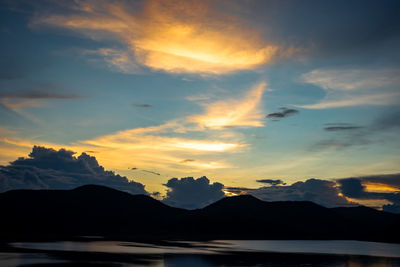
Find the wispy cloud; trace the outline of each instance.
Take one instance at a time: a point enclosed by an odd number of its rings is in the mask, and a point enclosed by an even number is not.
[[[317,69],[302,75],[302,81],[308,83],[315,85],[326,91],[326,97],[317,103],[308,105],[302,105],[298,107],[312,109],[320,109],[370,105],[380,106],[391,105],[398,105],[400,98],[400,93],[399,89],[400,81],[400,69]]]
[[[157,135],[157,127],[150,127],[156,131],[152,133],[150,129],[143,128],[123,131],[118,132],[114,134],[103,136],[90,140],[81,141],[86,144],[101,147],[129,149],[145,149],[159,151],[176,151],[178,150],[198,152],[221,152],[233,150],[236,150],[243,147],[243,144],[233,143],[228,143],[215,140],[206,140],[188,139],[173,137],[168,137],[160,135]]]
[[[231,99],[219,101],[205,105],[206,110],[206,114],[192,116],[187,119],[191,122],[196,123],[201,127],[216,129],[220,129],[232,127],[260,127],[264,126],[262,111],[260,105],[263,93],[267,83],[263,82],[253,87],[243,99]]]
[[[120,72],[127,74],[138,74],[143,72],[140,66],[136,61],[133,55],[129,52],[121,49],[105,48],[101,48],[96,50],[85,50],[81,53],[85,56],[89,56],[89,60],[97,64],[99,61],[97,57],[99,57],[106,62],[111,71]]]
[[[46,106],[49,100],[62,100],[75,99],[82,98],[82,96],[77,94],[69,94],[53,93],[45,91],[25,91],[11,92],[0,92],[0,104],[6,108],[13,111],[26,118],[32,121],[41,122],[31,114],[24,111],[24,108],[34,108]]]
[[[281,109],[281,112],[269,113],[271,114],[266,115],[266,118],[271,119],[269,118],[278,119],[285,118],[299,113],[299,111],[295,109],[290,109],[283,107],[279,109]]]
[[[153,106],[149,104],[133,104],[134,107],[143,108],[150,108]]]
[[[23,92],[0,92],[0,98],[4,98],[25,99],[73,99],[82,98],[82,96],[77,94],[65,94],[55,93],[36,91],[27,91]]]
[[[71,15],[53,15],[36,17],[31,25],[47,25],[63,27],[79,32],[97,40],[115,38],[127,48],[124,52],[107,49],[98,52],[103,53],[108,63],[127,73],[137,70],[135,62],[152,69],[178,73],[203,73],[220,74],[240,70],[252,69],[260,65],[269,63],[276,55],[281,54],[287,56],[294,48],[286,49],[267,41],[258,30],[252,27],[242,19],[231,14],[227,14],[214,8],[210,1],[173,1],[149,0],[144,2],[140,12],[122,1],[100,1],[95,3],[88,1],[73,2],[70,6]],[[134,62],[130,58],[134,56]]]
[[[323,128],[325,129],[324,130],[329,132],[346,131],[353,131],[362,129],[365,127],[347,123],[330,123],[325,125],[327,126]]]

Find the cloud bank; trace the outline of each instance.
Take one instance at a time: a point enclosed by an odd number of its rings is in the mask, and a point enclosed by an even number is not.
[[[99,165],[95,157],[83,153],[77,157],[73,156],[74,152],[64,149],[56,150],[38,146],[34,146],[28,158],[19,158],[6,166],[1,166],[0,171],[0,192],[16,189],[72,189],[85,184],[92,184],[103,185],[133,194],[147,194],[143,184],[129,180],[125,177],[116,174],[110,171],[106,171],[103,167]]]
[[[400,213],[400,174],[392,174],[388,175],[380,175],[344,178],[332,180],[309,179],[305,181],[299,181],[287,186],[281,179],[264,179],[256,181],[269,185],[260,188],[226,187],[221,183],[216,182],[212,183],[205,176],[195,179],[191,177],[169,179],[164,185],[167,189],[167,194],[162,201],[171,206],[189,209],[202,208],[226,196],[231,196],[241,194],[250,194],[265,201],[311,201],[326,207],[353,206],[359,203],[395,213]],[[0,167],[0,192],[16,189],[72,189],[87,184],[94,184],[103,185],[133,194],[148,194],[143,184],[128,179],[113,172],[104,170],[98,163],[95,157],[82,153],[79,157],[74,157],[74,152],[63,149],[56,150],[35,145],[27,158],[19,158],[8,165]],[[160,174],[151,171],[155,176]],[[162,198],[158,193],[157,197]]]
[[[352,205],[341,193],[334,181],[330,181],[317,179],[309,179],[303,182],[301,181],[288,185],[274,185],[255,189],[235,187],[227,187],[226,190],[236,194],[249,194],[265,201],[310,201],[326,207],[330,207],[347,206]]]

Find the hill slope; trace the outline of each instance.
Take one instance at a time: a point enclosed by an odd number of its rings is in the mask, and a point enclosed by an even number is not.
[[[99,235],[111,238],[130,239],[140,238],[159,239],[169,238],[178,239],[352,239],[400,242],[400,235],[397,227],[400,223],[400,216],[364,207],[342,208],[328,209],[311,202],[265,202],[249,195],[225,198],[202,209],[189,211],[170,207],[148,196],[142,195],[134,195],[102,186],[88,185],[71,190],[15,190],[0,194],[0,209],[2,217],[0,224],[0,239],[22,239],[69,238],[84,235]]]

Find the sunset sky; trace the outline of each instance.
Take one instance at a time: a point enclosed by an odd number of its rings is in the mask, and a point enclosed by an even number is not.
[[[6,1],[0,3],[0,165],[7,166],[19,157],[27,157],[34,145],[74,151],[77,157],[83,152],[96,158],[101,166],[145,186],[147,193],[160,192],[161,197],[184,177],[206,177],[216,185],[222,184],[225,195],[256,191],[259,196],[289,187],[300,181],[326,181],[328,187],[341,188],[334,192],[346,201],[376,206],[392,204],[400,210],[400,34],[400,1],[266,1],[262,0],[232,1],[165,1],[157,0],[135,1]],[[355,195],[343,181],[359,181],[360,189]]]

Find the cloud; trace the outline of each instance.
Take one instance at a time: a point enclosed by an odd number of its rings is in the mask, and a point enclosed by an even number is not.
[[[163,201],[165,203],[171,206],[183,208],[188,209],[192,209],[201,208],[206,206],[224,197],[223,188],[223,184],[215,182],[211,184],[207,177],[204,176],[196,179],[192,177],[188,177],[179,179],[175,178],[170,179],[165,185],[168,189],[167,194]]]
[[[156,175],[160,176],[160,173],[159,173],[152,171],[147,170],[143,170],[141,171],[145,172]]]
[[[259,180],[255,180],[258,181],[256,182],[268,184],[273,186],[280,185],[285,185],[287,184],[282,181],[283,180],[277,179],[276,180],[270,179],[263,179]]]
[[[129,181],[127,178],[106,170],[98,164],[96,158],[84,153],[77,157],[73,156],[74,152],[64,149],[56,150],[49,148],[34,146],[28,158],[19,158],[6,166],[1,166],[0,171],[0,192],[7,191],[13,189],[70,189],[87,184],[95,184],[107,186],[134,194],[147,194],[142,184],[133,181]]]
[[[73,99],[82,98],[82,96],[77,94],[64,94],[47,92],[35,91],[27,91],[23,92],[0,92],[0,98],[8,98],[29,99]]]
[[[152,174],[160,176],[161,174],[157,172],[143,169],[140,169],[136,167],[133,167],[128,169],[135,171],[136,171],[136,170]]]
[[[193,159],[184,159],[186,160],[183,160],[179,163],[185,163],[192,162],[196,161]]]
[[[246,148],[247,144],[231,139],[228,141],[212,137],[200,139],[195,139],[192,137],[185,137],[188,131],[193,130],[178,122],[168,122],[162,125],[124,130],[87,140],[79,141],[75,146],[84,147],[88,147],[92,150],[105,153],[97,153],[98,157],[104,159],[115,168],[120,169],[126,169],[126,166],[130,166],[132,160],[142,169],[161,169],[171,171],[175,173],[184,173],[207,169],[213,169],[228,168],[233,167],[228,164],[211,156],[227,152],[232,153],[239,152]],[[185,162],[185,164],[181,164],[181,162],[196,155],[196,161]]]
[[[311,150],[317,150],[329,148],[332,149],[341,149],[356,146],[368,145],[377,142],[397,142],[398,138],[398,132],[400,129],[400,112],[397,111],[393,112],[387,112],[374,119],[369,125],[364,126],[360,126],[349,123],[328,123],[324,129],[326,131],[336,135],[326,140],[318,141],[311,146]]]
[[[17,112],[21,110],[22,108],[27,107],[40,107],[46,104],[41,100],[58,99],[64,100],[69,99],[75,99],[82,98],[82,96],[75,94],[66,94],[54,93],[43,91],[22,91],[18,92],[0,92],[0,100],[1,104],[10,109]]]
[[[312,109],[319,109],[371,105],[377,106],[394,105],[398,105],[400,98],[400,91],[398,90],[400,83],[400,69],[349,69],[343,68],[341,69],[317,69],[302,75],[302,81],[319,87],[326,91],[326,96],[318,103],[307,105],[302,105],[298,107]]]
[[[157,135],[157,130],[152,135],[150,129],[146,128],[137,128],[116,132],[118,133],[102,136],[94,139],[81,141],[82,143],[94,146],[101,147],[131,149],[141,149],[145,148],[157,151],[175,151],[220,152],[236,150],[243,147],[243,144],[222,142],[224,141],[210,140],[186,139],[182,138]],[[146,132],[146,130],[150,130],[150,132]]]
[[[261,102],[263,93],[267,84],[263,82],[253,87],[243,99],[232,99],[219,101],[205,105],[206,110],[206,114],[192,116],[188,118],[189,122],[197,123],[201,127],[213,129],[221,129],[231,127],[260,127],[264,126],[262,113],[259,106]]]
[[[89,57],[89,61],[97,65],[99,64],[99,57],[106,62],[109,69],[113,71],[128,74],[139,74],[143,72],[139,64],[137,64],[134,57],[129,51],[125,51],[120,49],[105,48],[101,48],[96,50],[84,50],[81,54],[85,56]]]
[[[360,126],[352,125],[354,124],[344,123],[331,123],[326,125],[328,126],[323,128],[325,129],[323,130],[330,132],[347,131],[351,131],[363,129],[365,127]]]
[[[334,181],[314,179],[307,179],[309,180],[296,182],[290,185],[274,185],[255,189],[245,188],[226,187],[227,191],[237,194],[250,194],[265,201],[310,201],[328,207],[347,206],[352,205],[355,203],[350,203],[341,193]]]
[[[96,153],[96,157],[102,164],[106,164],[107,167],[116,170],[126,171],[128,167],[132,166],[132,162],[141,169],[154,170],[159,170],[166,174],[171,173],[180,174],[182,176],[195,173],[200,173],[205,170],[211,170],[225,168],[232,168],[233,166],[226,162],[227,158],[224,155],[241,152],[249,146],[242,141],[240,136],[230,136],[229,140],[222,137],[204,132],[198,126],[189,125],[185,118],[180,120],[170,121],[160,125],[123,130],[109,134],[84,140],[79,140],[71,144],[64,145],[19,138],[14,135],[9,135],[8,137],[0,138],[0,145],[8,150],[19,151],[25,151],[24,153],[34,145],[39,145],[48,146],[56,148],[66,148],[71,150],[80,152],[89,151]],[[187,161],[182,165],[182,161],[195,157],[196,161]],[[0,152],[0,158],[7,158],[6,154]]]
[[[153,106],[149,104],[134,104],[134,107],[145,108],[150,108]]]
[[[343,194],[347,197],[360,201],[361,200],[368,200],[373,202],[375,200],[384,200],[389,203],[382,206],[382,209],[385,211],[400,213],[400,174],[393,174],[389,175],[380,175],[359,177],[355,177],[339,179],[337,181],[340,185],[340,189]]]
[[[127,57],[134,57],[135,62],[152,69],[176,73],[202,73],[221,74],[239,70],[252,69],[263,64],[269,63],[279,54],[286,55],[294,49],[286,49],[270,42],[263,37],[260,31],[252,27],[244,20],[236,16],[222,12],[222,8],[216,9],[210,1],[196,1],[148,0],[143,3],[140,10],[138,5],[121,1],[102,1],[94,3],[89,1],[81,1],[72,3],[68,14],[37,16],[31,25],[45,25],[61,27],[76,31],[96,40],[109,39],[117,40],[126,47],[125,55],[121,56],[121,51],[115,57],[113,51],[105,50],[108,63],[120,68],[121,64],[128,62]]]
[[[286,117],[294,115],[299,113],[299,111],[294,109],[290,109],[284,107],[280,108],[283,111],[279,112],[271,113],[267,115],[266,114],[266,118],[272,118],[277,119],[286,118]]]

